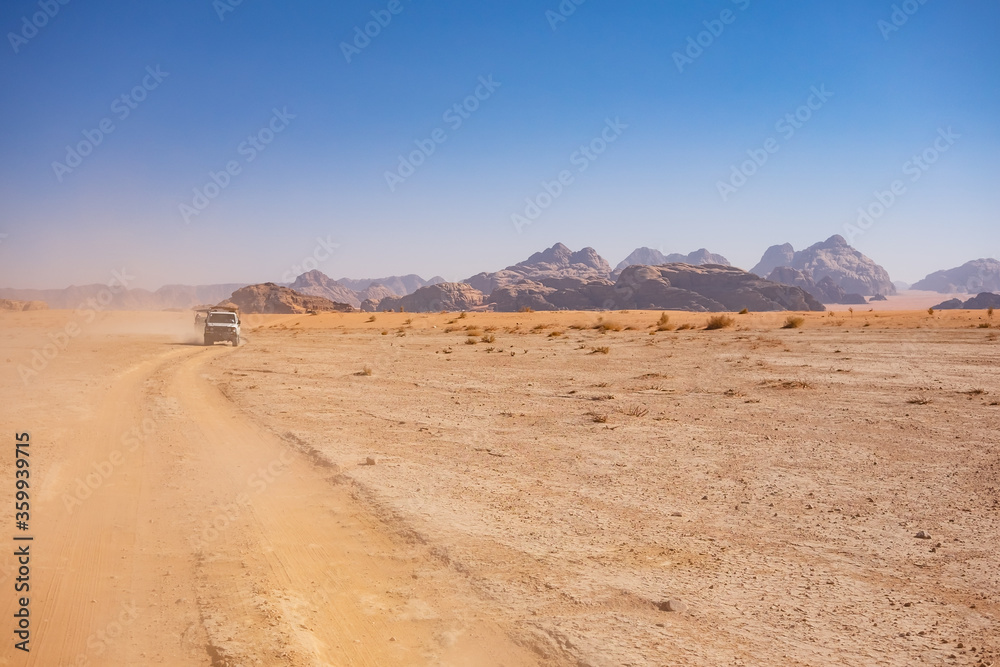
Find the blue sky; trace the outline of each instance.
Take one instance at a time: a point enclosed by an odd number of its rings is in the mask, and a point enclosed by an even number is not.
[[[798,249],[840,233],[902,281],[1000,252],[998,161],[1000,154],[1000,4],[994,0],[911,0],[895,3],[872,0],[808,3],[719,0],[700,2],[562,2],[535,2],[390,0],[280,3],[260,0],[182,0],[154,3],[7,0],[0,11],[2,108],[0,198],[0,287],[54,287],[110,280],[112,271],[127,268],[138,286],[277,280],[312,256],[329,276],[369,277],[410,272],[456,279],[510,265],[555,242],[595,248],[614,265],[638,245],[679,253],[706,247],[749,269],[769,245],[790,241]],[[856,225],[859,207],[876,212],[896,180],[898,195],[864,230]],[[344,46],[377,17],[386,23],[347,55]],[[97,143],[71,170],[66,147]],[[422,149],[417,168],[399,170],[400,158]],[[784,117],[800,113],[791,133]],[[933,164],[911,162],[926,151]],[[751,175],[733,180],[733,166]],[[198,200],[207,184],[213,199]]]

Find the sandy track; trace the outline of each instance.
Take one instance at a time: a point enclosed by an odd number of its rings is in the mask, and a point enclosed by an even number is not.
[[[34,504],[32,607],[32,652],[27,656],[5,644],[0,664],[59,665],[243,665],[536,664],[532,655],[509,640],[503,628],[481,614],[482,603],[465,590],[459,576],[428,556],[425,546],[407,542],[372,516],[349,493],[334,468],[319,466],[276,437],[250,426],[204,373],[204,363],[233,352],[229,349],[145,343],[121,349],[119,339],[99,341],[48,370],[29,390],[31,402],[6,378],[3,398],[15,397],[17,420],[3,419],[8,429],[30,429],[37,453],[33,473],[41,486]],[[11,619],[15,602],[7,594],[0,599],[0,610]],[[10,588],[11,573],[3,570],[3,587]],[[14,479],[5,460],[4,479]]]

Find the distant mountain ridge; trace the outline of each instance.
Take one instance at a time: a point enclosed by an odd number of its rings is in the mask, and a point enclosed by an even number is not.
[[[661,251],[646,247],[642,247],[635,250],[615,267],[615,272],[619,273],[629,266],[637,264],[653,266],[675,263],[682,263],[697,266],[712,264],[724,266],[731,266],[730,262],[724,256],[712,253],[703,248],[685,255],[678,253],[672,253],[665,256]]]
[[[571,278],[586,280],[608,279],[611,274],[611,266],[593,248],[587,247],[575,252],[560,242],[545,250],[532,254],[527,260],[493,273],[484,272],[468,278],[462,282],[487,295],[492,293],[495,289],[529,279],[556,278]]]
[[[848,294],[854,293],[866,296],[896,294],[896,288],[885,269],[849,245],[842,236],[834,235],[825,241],[817,243],[802,251],[795,251],[791,244],[775,245],[767,249],[761,260],[750,272],[760,276],[769,276],[778,267],[788,267],[800,271],[816,284],[828,277]]]
[[[956,268],[934,272],[910,287],[915,290],[933,291],[945,294],[963,293],[974,294],[982,292],[1000,292],[1000,261],[990,258],[984,258],[968,262]]]

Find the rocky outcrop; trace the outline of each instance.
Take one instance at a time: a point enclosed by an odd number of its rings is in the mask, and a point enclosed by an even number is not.
[[[318,270],[313,270],[299,275],[289,287],[301,294],[322,297],[334,302],[348,304],[355,308],[359,307],[363,299],[353,290],[330,278]]]
[[[763,277],[771,274],[776,268],[783,267],[793,268],[795,261],[795,254],[794,247],[788,243],[772,246],[766,250],[759,263],[750,270],[753,273]]]
[[[21,312],[26,311],[47,310],[49,305],[42,301],[22,301],[6,299],[0,299],[0,311]]]
[[[382,299],[378,304],[377,311],[382,312],[394,311],[399,312],[413,312],[466,311],[478,308],[483,304],[484,296],[480,291],[465,283],[441,283],[421,288],[411,294],[403,297],[390,297]]]
[[[963,293],[973,294],[981,292],[995,292],[1000,291],[1000,261],[990,258],[985,258],[968,262],[962,266],[933,273],[911,286],[913,290],[933,291],[946,294]]]
[[[711,264],[730,266],[730,262],[722,255],[714,254],[703,248],[686,255],[675,253],[665,255],[658,250],[646,247],[642,247],[637,249],[615,267],[615,274],[619,273],[629,266],[638,264],[650,266],[662,265],[672,263],[683,263],[697,266]]]
[[[782,266],[775,269],[767,276],[768,280],[782,284],[800,287],[824,304],[862,305],[868,303],[865,297],[858,294],[847,294],[845,290],[837,284],[828,276],[821,279],[818,283],[805,273],[787,266]]]
[[[574,252],[560,242],[544,251],[533,254],[525,261],[493,273],[480,273],[463,281],[485,294],[490,294],[498,288],[519,283],[526,280],[531,281],[559,278],[570,278],[587,281],[609,279],[611,275],[611,266],[592,248],[587,248]]]
[[[662,266],[633,265],[625,268],[614,283],[608,280],[585,281],[578,279],[544,279],[540,281],[526,281],[498,288],[486,300],[498,311],[512,312],[528,308],[535,310],[654,309],[706,312],[736,311],[746,308],[755,311],[805,310],[823,311],[823,305],[801,288],[772,282],[737,268],[718,265],[693,266],[686,264],[670,264]]]
[[[378,303],[381,299],[402,295],[395,293],[391,290],[383,285],[376,283],[357,293],[359,298],[363,301],[368,300]]]
[[[862,295],[890,295],[896,293],[896,288],[885,269],[849,245],[842,236],[836,235],[796,253],[790,244],[772,247],[767,250],[761,260],[751,271],[759,276],[769,275],[777,268],[785,266],[799,270],[818,284],[823,278],[828,277],[848,294],[854,293]]]
[[[237,308],[244,314],[297,314],[311,312],[352,312],[356,310],[349,304],[334,302],[322,297],[298,293],[290,288],[271,283],[246,286],[234,292],[229,299],[218,305]]]
[[[1000,295],[988,292],[984,292],[963,302],[959,299],[952,299],[932,307],[936,310],[985,310],[991,308],[995,309],[1000,308]]]
[[[360,294],[375,285],[379,285],[390,292],[392,296],[406,296],[425,286],[429,286],[446,282],[444,278],[436,276],[428,280],[414,274],[410,274],[402,276],[392,276],[374,279],[357,279],[341,278],[336,282]]]

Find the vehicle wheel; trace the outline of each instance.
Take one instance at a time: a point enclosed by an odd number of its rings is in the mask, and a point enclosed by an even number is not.
[[[238,347],[240,343],[240,339],[239,336],[238,336],[233,339],[232,343],[233,347]]]

